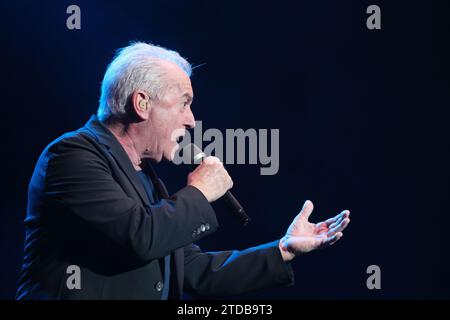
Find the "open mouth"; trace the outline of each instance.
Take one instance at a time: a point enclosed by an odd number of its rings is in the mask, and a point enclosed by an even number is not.
[[[175,129],[171,134],[170,139],[171,141],[176,143],[179,144],[183,141],[183,139],[186,134],[187,133],[185,129],[179,128],[180,129]]]
[[[180,143],[181,143],[184,137],[184,133],[183,135],[178,136],[175,141],[179,144]]]

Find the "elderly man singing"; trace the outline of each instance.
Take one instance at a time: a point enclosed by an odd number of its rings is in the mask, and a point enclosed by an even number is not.
[[[208,157],[188,175],[186,186],[170,196],[149,162],[172,161],[178,146],[177,140],[186,130],[195,126],[195,120],[191,108],[193,93],[190,79],[191,65],[176,52],[139,41],[119,50],[107,69],[102,83],[100,102],[97,114],[83,128],[65,134],[48,145],[40,156],[29,184],[27,216],[25,220],[26,234],[23,265],[20,275],[17,294],[17,299],[181,299],[184,291],[194,297],[221,297],[240,294],[265,288],[292,284],[295,278],[290,264],[294,257],[313,250],[330,246],[340,239],[350,220],[348,209],[328,220],[315,224],[308,221],[314,205],[307,200],[282,239],[241,251],[203,252],[194,242],[214,232],[219,226],[211,204],[227,192],[234,184],[218,158]]]

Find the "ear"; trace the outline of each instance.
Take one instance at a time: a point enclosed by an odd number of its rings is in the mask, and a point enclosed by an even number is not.
[[[138,118],[139,119],[143,120],[143,121],[148,119],[151,105],[150,104],[150,98],[146,92],[141,90],[137,90],[132,93],[131,99],[132,105],[134,112]]]

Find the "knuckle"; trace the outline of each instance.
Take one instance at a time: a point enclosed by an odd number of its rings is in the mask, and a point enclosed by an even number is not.
[[[223,165],[222,161],[217,157],[213,156],[210,158],[214,159],[212,161],[217,164],[223,166]]]

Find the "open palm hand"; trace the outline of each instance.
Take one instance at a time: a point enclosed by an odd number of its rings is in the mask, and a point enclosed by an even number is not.
[[[284,260],[288,261],[300,254],[310,252],[310,251],[330,246],[337,242],[343,235],[342,231],[346,228],[350,221],[349,217],[350,213],[349,210],[345,210],[334,217],[322,222],[316,224],[308,221],[314,207],[312,202],[307,200],[303,206],[302,210],[295,218],[288,229],[286,234],[280,241],[280,247]]]

